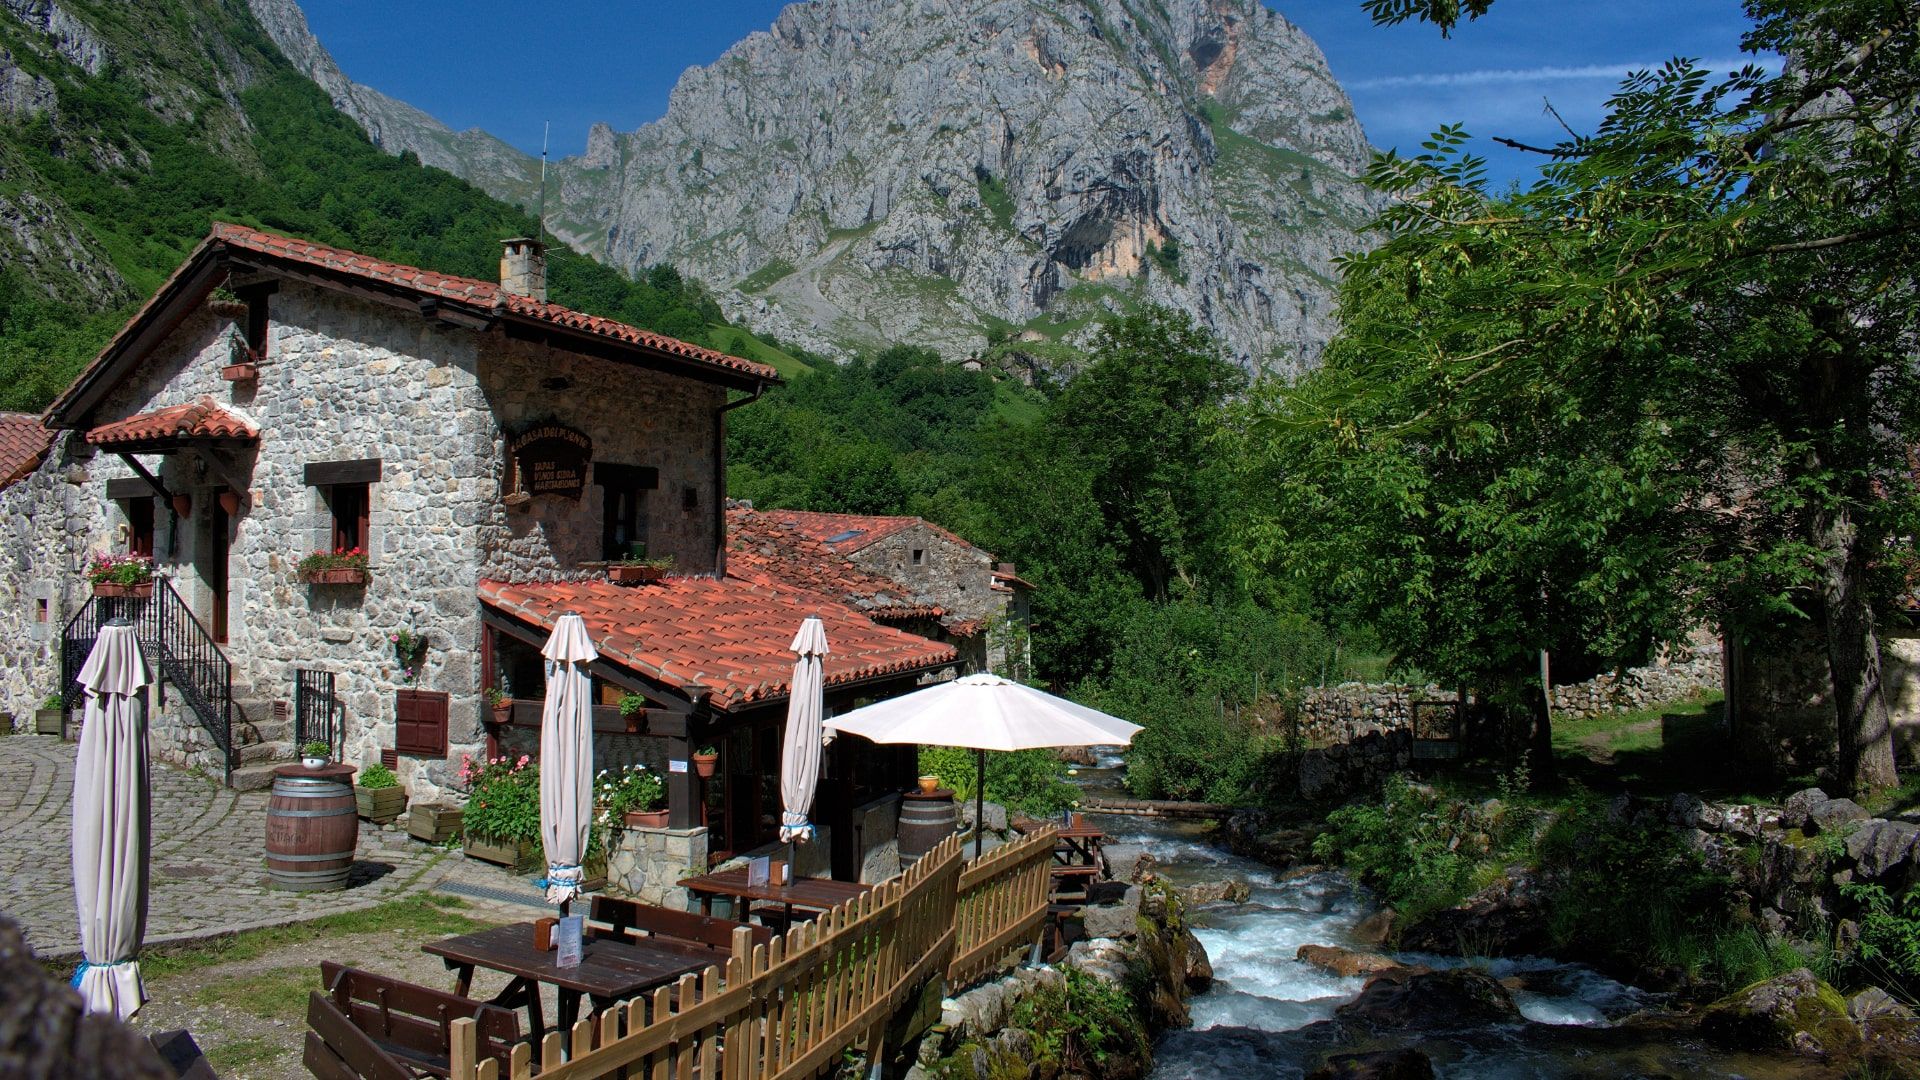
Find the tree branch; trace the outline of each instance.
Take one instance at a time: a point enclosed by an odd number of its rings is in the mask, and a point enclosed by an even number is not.
[[[1820,250],[1880,238],[1894,234],[1899,230],[1891,225],[1858,231],[1819,239],[1770,245],[1749,250],[1753,254],[1777,254]]]
[[[1493,142],[1517,150],[1544,155],[1558,159],[1568,159],[1586,156],[1584,152],[1579,152],[1562,149],[1546,148],[1538,147],[1505,137],[1492,137]]]

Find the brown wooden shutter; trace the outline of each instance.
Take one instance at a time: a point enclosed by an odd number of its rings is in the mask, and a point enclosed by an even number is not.
[[[402,689],[396,691],[395,712],[396,723],[395,748],[397,753],[444,757],[447,752],[447,735],[449,695],[443,692]]]

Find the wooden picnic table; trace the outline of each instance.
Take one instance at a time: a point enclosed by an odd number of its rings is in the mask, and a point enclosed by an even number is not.
[[[786,885],[749,885],[747,869],[741,867],[684,880],[678,883],[699,896],[703,915],[711,915],[715,896],[726,896],[751,902],[760,901],[781,904],[789,924],[795,909],[823,912],[870,891],[872,886],[863,883],[811,878],[796,878]]]
[[[1061,866],[1070,867],[1098,866],[1100,846],[1106,835],[1103,830],[1076,820],[1072,825],[1059,829],[1056,833],[1055,859]]]
[[[590,997],[596,1010],[673,981],[686,973],[699,971],[716,962],[713,951],[694,943],[681,944],[655,937],[637,940],[619,935],[596,935],[589,926],[579,966],[558,967],[557,950],[539,951],[533,947],[533,922],[520,922],[425,944],[422,951],[442,957],[449,969],[456,972],[455,994],[467,997],[476,966],[512,975],[512,981],[491,1003],[513,1008],[526,1004],[534,1045],[538,1045],[545,1032],[539,989],[541,982],[558,988],[558,1030],[567,1031],[578,1018],[581,997]]]

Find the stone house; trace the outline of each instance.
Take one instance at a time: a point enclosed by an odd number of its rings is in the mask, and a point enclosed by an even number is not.
[[[843,559],[851,592],[903,598],[874,604],[884,622],[890,602],[919,613],[900,617],[917,621],[913,628],[936,639],[954,643],[963,663],[977,670],[1005,671],[1011,666],[1022,678],[1030,674],[1031,585],[1019,577],[1013,564],[996,562],[993,556],[950,531],[918,517],[846,514],[789,510],[755,510],[750,504],[734,503],[728,517],[736,535],[748,539],[756,552],[785,552],[779,562],[816,568]],[[890,591],[872,584],[875,580],[893,585]]]
[[[645,761],[668,775],[670,822],[656,847],[688,866],[764,843],[778,817],[778,745],[793,631],[807,614],[822,616],[835,650],[825,662],[830,709],[898,692],[954,669],[953,648],[875,621],[834,598],[770,578],[729,573],[724,512],[724,416],[779,379],[770,368],[547,302],[541,244],[507,240],[498,282],[453,277],[240,226],[219,224],[39,420],[0,419],[0,472],[20,473],[0,491],[0,520],[10,556],[0,567],[0,638],[11,652],[0,678],[0,708],[20,717],[69,681],[102,621],[130,615],[163,679],[151,729],[156,755],[258,787],[298,739],[324,739],[348,763],[390,762],[417,801],[456,791],[461,758],[535,745],[543,676],[536,650],[560,612],[578,610],[600,647],[596,756],[603,762]],[[823,844],[837,874],[854,875],[892,833],[873,806],[912,783],[911,752],[866,746],[835,749],[822,790]],[[151,599],[95,598],[81,576],[87,557],[105,552],[150,556],[158,579]],[[637,553],[673,558],[667,577],[648,585],[612,584],[606,563]],[[298,569],[308,552],[363,550],[367,568],[316,582]],[[687,770],[692,751],[710,743],[722,752],[721,775],[704,783]],[[514,699],[502,724],[484,704],[486,688]],[[423,645],[407,656],[392,641],[404,631]]]

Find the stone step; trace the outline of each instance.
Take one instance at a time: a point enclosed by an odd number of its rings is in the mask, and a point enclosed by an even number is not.
[[[290,744],[293,737],[293,724],[291,720],[243,721],[237,718],[234,727],[234,736],[235,744],[258,742],[286,741]]]
[[[228,786],[237,791],[251,791],[269,788],[273,782],[273,770],[286,762],[249,765],[236,768],[231,775]]]
[[[289,741],[274,740],[241,744],[236,743],[233,749],[233,759],[236,766],[269,763],[284,764],[294,760],[294,749]]]

